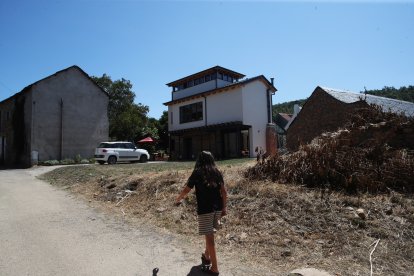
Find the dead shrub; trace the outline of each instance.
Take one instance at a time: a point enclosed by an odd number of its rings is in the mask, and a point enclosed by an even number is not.
[[[414,129],[414,119],[389,113],[385,113],[374,107],[370,109],[364,109],[352,116],[345,128],[334,133],[325,133],[313,140],[310,144],[301,146],[299,150],[289,154],[271,157],[246,171],[245,176],[249,179],[268,179],[275,182],[286,183],[304,184],[309,187],[327,188],[334,190],[342,190],[352,194],[359,192],[385,192],[391,190],[407,193],[414,193],[414,157],[411,142],[403,143],[410,140],[401,136],[401,128]]]

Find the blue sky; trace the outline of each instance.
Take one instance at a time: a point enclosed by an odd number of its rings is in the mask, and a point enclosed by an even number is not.
[[[274,103],[307,98],[318,85],[358,92],[366,89],[380,89],[385,86],[401,87],[414,84],[414,1],[156,1],[76,0],[45,1],[1,0],[0,5],[0,101],[14,94],[33,82],[73,65],[79,65],[88,75],[99,76],[105,73],[115,79],[125,78],[132,82],[137,102],[150,106],[150,117],[159,118],[165,108],[162,103],[171,100],[171,90],[165,84],[190,74],[218,65],[225,67],[252,77],[263,74],[267,78],[274,77],[278,91],[273,98]]]

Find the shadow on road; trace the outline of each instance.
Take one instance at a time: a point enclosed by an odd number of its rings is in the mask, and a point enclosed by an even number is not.
[[[199,266],[193,266],[190,271],[187,275],[188,276],[203,276],[208,275],[201,270],[201,265],[197,265]]]

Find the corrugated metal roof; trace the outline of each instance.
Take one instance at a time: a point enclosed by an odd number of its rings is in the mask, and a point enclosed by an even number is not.
[[[338,100],[345,103],[354,103],[360,101],[366,101],[369,105],[374,104],[380,106],[384,112],[390,112],[398,114],[403,114],[408,117],[414,117],[414,103],[393,99],[367,94],[356,93],[354,92],[342,90],[323,87],[319,87],[323,90]]]

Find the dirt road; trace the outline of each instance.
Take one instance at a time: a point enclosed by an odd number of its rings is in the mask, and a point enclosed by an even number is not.
[[[34,177],[51,168],[38,168],[25,170],[0,170],[0,275],[152,275],[152,270],[155,266],[160,268],[159,276],[170,275],[205,275],[196,271],[194,267],[199,264],[200,249],[187,246],[170,235],[158,232],[150,226],[132,226],[118,218],[106,215],[90,207],[86,203],[67,192],[56,188]],[[233,261],[223,259],[221,266],[221,275],[269,275],[268,273],[257,269],[243,267]]]

